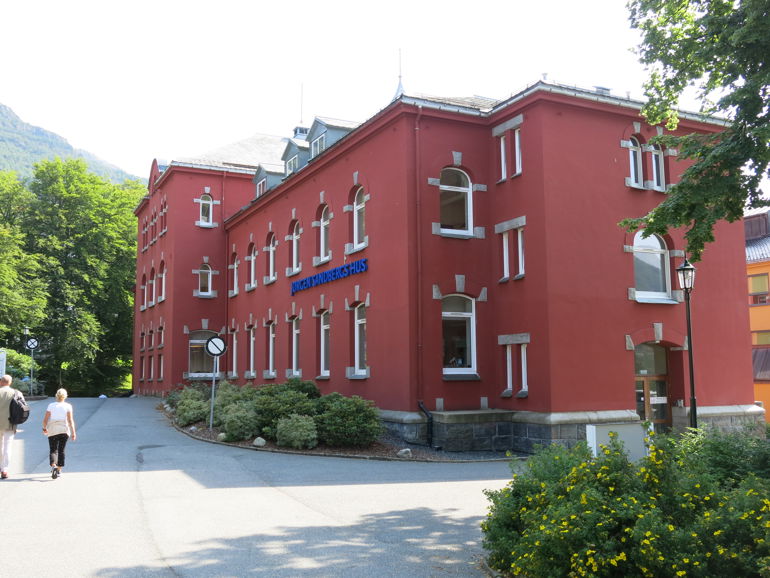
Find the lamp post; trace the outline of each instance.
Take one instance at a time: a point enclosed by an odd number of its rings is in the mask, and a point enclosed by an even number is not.
[[[690,304],[690,294],[694,287],[696,268],[686,260],[677,269],[677,273],[680,286],[684,292],[686,307],[686,317],[688,344],[688,351],[690,382],[690,428],[697,428],[697,404],[696,400],[693,355]]]

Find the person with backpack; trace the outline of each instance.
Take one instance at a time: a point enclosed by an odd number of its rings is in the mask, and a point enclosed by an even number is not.
[[[13,380],[12,376],[6,374],[0,377],[0,479],[8,479],[8,468],[10,464],[12,444],[16,433],[16,424],[12,423],[10,407],[12,401],[16,395],[21,396],[21,393],[14,389],[11,385]]]
[[[72,405],[65,401],[68,395],[66,389],[60,388],[55,395],[57,401],[49,404],[43,420],[43,433],[48,437],[50,453],[51,475],[54,480],[61,475],[61,470],[65,463],[65,447],[69,439],[76,440],[76,432]]]

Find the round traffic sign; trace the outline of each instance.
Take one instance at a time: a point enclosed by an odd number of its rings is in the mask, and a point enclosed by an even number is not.
[[[39,342],[37,338],[31,337],[26,342],[26,348],[32,350],[36,349],[39,345]]]
[[[220,356],[224,354],[227,348],[225,341],[221,337],[217,336],[214,336],[209,338],[206,342],[205,346],[207,353],[212,356],[216,357]]]

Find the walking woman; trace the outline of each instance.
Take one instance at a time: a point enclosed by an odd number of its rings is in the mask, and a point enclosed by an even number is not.
[[[61,470],[65,463],[65,447],[69,438],[76,440],[76,431],[72,405],[65,401],[68,395],[66,390],[62,388],[56,392],[56,402],[49,404],[43,420],[43,433],[48,437],[50,452],[51,475],[54,480],[61,475]]]

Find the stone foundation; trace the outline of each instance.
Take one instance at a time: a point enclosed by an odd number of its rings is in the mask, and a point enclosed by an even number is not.
[[[571,447],[586,439],[586,425],[641,423],[638,414],[632,410],[622,410],[587,412],[566,412],[546,413],[485,409],[458,411],[432,411],[432,446],[449,452],[472,451],[512,451],[520,453],[534,453],[537,447],[556,443]],[[707,406],[698,408],[699,426],[708,424],[724,431],[749,430],[760,436],[765,436],[764,408],[754,405],[735,406]],[[428,445],[428,417],[420,412],[403,412],[381,410],[380,415],[387,430],[407,442]],[[681,431],[689,425],[688,408],[675,408],[672,415],[674,431]]]

